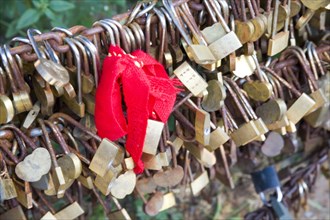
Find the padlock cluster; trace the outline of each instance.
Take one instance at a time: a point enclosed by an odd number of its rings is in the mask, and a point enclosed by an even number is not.
[[[97,205],[101,206],[107,219],[130,219],[134,212],[130,209],[132,198],[142,198],[144,212],[150,217],[186,202],[189,207],[190,196],[206,198],[217,196],[211,182],[219,181],[229,192],[247,173],[260,197],[261,208],[245,215],[245,219],[292,219],[289,209],[299,214],[300,207],[306,208],[308,196],[320,169],[326,174],[330,170],[322,165],[328,158],[330,122],[330,61],[329,2],[301,0],[196,0],[163,0],[161,4],[156,1],[140,1],[129,12],[95,22],[92,28],[77,26],[67,29],[56,27],[46,34],[32,28],[27,30],[27,37],[16,37],[0,47],[0,219],[89,219]],[[304,162],[306,167],[296,167]]]

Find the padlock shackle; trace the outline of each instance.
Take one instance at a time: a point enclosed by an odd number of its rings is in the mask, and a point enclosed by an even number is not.
[[[4,66],[5,70],[4,72],[7,74],[9,81],[10,86],[12,93],[16,93],[18,92],[18,88],[17,87],[14,79],[13,76],[8,59],[5,53],[5,49],[4,48],[0,46],[0,54],[3,66]]]
[[[2,129],[9,129],[13,131],[14,131],[14,135],[16,133],[17,135],[23,139],[24,143],[28,145],[28,146],[34,150],[38,148],[36,144],[26,135],[18,128],[14,125],[13,124],[10,124],[2,126]]]
[[[59,113],[55,113],[48,119],[51,121],[55,121],[53,120],[58,119],[60,118],[72,125],[78,128],[84,132],[89,135],[96,140],[96,141],[101,142],[102,139],[97,135],[92,132],[92,131],[81,124],[77,121],[75,120],[70,116],[66,114],[58,112]]]
[[[269,207],[271,206],[271,205],[269,201],[266,197],[264,192],[260,192],[259,194],[261,201],[262,199],[263,204]],[[280,202],[283,200],[283,194],[280,187],[277,187],[275,188],[277,197],[277,201]]]
[[[34,35],[37,34],[39,35],[42,34],[41,32],[36,29],[31,28],[27,30],[27,35],[31,45],[36,54],[39,60],[40,59],[42,58],[42,54],[35,39],[34,40]]]
[[[184,39],[188,45],[192,45],[193,44],[192,41],[181,25],[179,21],[178,15],[177,14],[174,8],[172,0],[162,0],[164,6],[168,13],[171,17],[173,22],[177,28],[181,35]]]
[[[15,80],[16,81],[12,83],[16,83],[18,88],[20,91],[24,91],[25,89],[25,82],[23,76],[23,75],[20,70],[16,61],[11,54],[9,48],[7,44],[4,44],[3,47],[3,49],[5,53],[10,66],[11,68],[12,66],[12,75],[14,76]]]
[[[106,46],[109,47],[111,45],[115,45],[116,44],[115,41],[115,37],[112,29],[108,24],[108,23],[103,20],[98,21],[94,22],[92,26],[94,27],[99,26],[101,26],[109,36],[110,41],[110,45],[108,45]]]
[[[267,67],[263,66],[261,66],[261,70],[262,68],[265,72],[266,71],[279,81],[281,83],[285,86],[293,93],[298,97],[302,95],[302,93],[291,85],[284,79],[278,75],[271,69]]]
[[[39,118],[38,120],[38,124],[39,124],[43,133],[44,141],[45,144],[48,151],[49,151],[53,166],[55,167],[59,167],[57,160],[55,151],[52,145],[51,140],[48,133],[44,120]]]
[[[57,126],[51,122],[47,120],[44,120],[45,125],[47,125],[51,130],[55,138],[60,146],[64,152],[65,154],[69,154],[70,152],[70,151],[66,143],[62,134],[59,130]]]
[[[81,104],[82,102],[82,88],[81,71],[81,59],[79,51],[77,47],[73,41],[69,38],[64,38],[64,41],[68,44],[74,55],[73,57],[75,62],[77,75],[76,82],[77,80],[77,85],[78,89],[77,98],[78,103]]]

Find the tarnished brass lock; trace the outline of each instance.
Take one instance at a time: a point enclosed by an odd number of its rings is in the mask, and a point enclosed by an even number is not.
[[[110,189],[118,174],[118,172],[115,168],[111,167],[107,169],[106,173],[102,176],[96,175],[94,182],[95,187],[100,190],[100,192],[106,196],[110,194]]]
[[[101,177],[105,176],[115,159],[117,154],[119,151],[120,147],[115,144],[115,143],[108,140],[109,139],[104,138],[97,149],[97,150],[89,166],[90,171],[91,170],[99,176]]]

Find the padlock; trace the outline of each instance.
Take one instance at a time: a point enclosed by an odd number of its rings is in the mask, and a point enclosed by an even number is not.
[[[204,171],[196,177],[190,184],[190,187],[193,195],[196,196],[201,192],[201,190],[207,186],[209,182],[209,178],[207,173],[208,172]]]
[[[275,72],[270,69],[266,67],[264,67],[264,71],[265,70],[278,80],[285,86],[293,93],[297,96],[298,96],[298,99],[294,101],[294,102],[288,109],[286,113],[286,115],[289,121],[293,122],[295,124],[301,120],[306,114],[310,109],[312,109],[315,104],[315,101],[306,94],[301,92],[294,88],[286,81],[282,78],[278,76]]]
[[[226,93],[225,88],[222,83],[218,80],[214,79],[215,80],[209,80],[208,82],[207,93],[208,94],[203,96],[203,99],[201,104],[203,109],[209,112],[213,112],[219,110],[220,108],[224,103],[224,101],[226,97]]]
[[[257,101],[265,102],[266,101],[271,97],[272,93],[272,85],[264,79],[262,71],[259,65],[259,63],[255,55],[252,55],[252,58],[255,63],[256,69],[256,74],[258,77],[258,79],[253,81],[249,80],[244,84],[243,83],[243,88],[246,92],[249,97],[254,100]]]
[[[38,72],[42,78],[50,84],[53,85],[59,86],[59,87],[63,86],[69,82],[69,76],[67,70],[62,66],[50,60],[47,60],[43,58],[41,53],[33,36],[33,33],[41,34],[38,30],[34,29],[28,29],[27,34],[32,46],[38,57],[38,59],[35,63],[35,66]]]
[[[0,177],[0,201],[3,201],[12,199],[17,197],[17,193],[15,187],[15,185],[13,181],[8,173],[7,168],[5,161],[3,161],[3,165],[4,173],[3,177]]]
[[[97,188],[106,196],[110,194],[110,189],[118,174],[118,170],[111,166],[107,169],[106,173],[102,176],[96,175],[94,182],[95,187]]]
[[[208,47],[216,59],[217,60],[221,60],[241,47],[242,47],[242,45],[234,31],[231,31],[227,25],[221,14],[218,10],[218,8],[215,3],[214,1],[210,1],[210,3],[214,10],[217,14],[220,23],[224,29],[226,33],[224,36],[219,38],[208,46]]]
[[[76,154],[71,152],[67,145],[63,136],[56,125],[49,121],[45,121],[45,123],[55,135],[56,142],[58,143],[64,152],[64,155],[57,159],[57,163],[61,170],[62,171],[65,183],[64,185],[60,187],[61,191],[65,191],[67,189],[73,184],[74,180],[78,178],[80,175],[82,171],[82,164],[80,160]],[[55,186],[56,188],[56,184],[55,182]]]
[[[15,112],[14,106],[10,98],[6,95],[5,90],[5,85],[4,81],[5,81],[2,76],[4,76],[5,75],[3,70],[0,66],[0,76],[1,74],[0,81],[0,113],[1,111],[0,118],[0,124],[8,123],[9,122],[14,118]]]
[[[163,197],[163,204],[159,211],[160,212],[166,210],[175,206],[176,204],[176,200],[173,192],[168,192],[170,193],[166,193]]]
[[[230,138],[226,132],[220,127],[218,127],[210,133],[210,140],[209,144],[204,147],[211,152],[215,150],[221,146],[222,145],[226,143]]]
[[[10,82],[17,85],[17,89],[19,94],[17,97],[20,101],[19,102],[21,107],[24,112],[28,111],[33,108],[31,107],[33,106],[30,95],[30,88],[26,82],[25,82],[22,74],[20,69],[17,64],[16,61],[11,54],[7,45],[3,45],[3,51],[0,53],[5,52],[8,62],[6,65],[6,59],[3,59],[5,66],[9,65],[12,71],[7,71],[8,75],[8,77],[11,73],[14,80],[14,82]],[[15,94],[13,94],[13,98],[15,102]],[[2,54],[2,58],[4,58]]]
[[[156,155],[157,151],[158,144],[161,136],[164,125],[164,123],[157,121],[149,119],[148,120],[146,134],[144,142],[143,151],[145,153]]]
[[[208,167],[208,168],[213,166],[216,162],[216,158],[214,154],[214,152],[210,152],[205,148],[201,148],[201,146],[191,143],[187,143],[189,142],[185,143],[185,148],[200,162],[203,166]]]
[[[26,94],[21,93],[20,88],[18,88],[18,86],[9,62],[5,52],[5,49],[2,47],[0,47],[0,53],[5,70],[6,75],[7,74],[6,78],[8,77],[9,82],[12,95],[12,101],[15,111],[16,114],[21,113],[26,111],[25,104],[24,99],[25,101],[26,95]]]
[[[268,192],[275,189],[277,194],[277,201],[281,201],[283,197],[283,195],[280,188],[280,183],[276,170],[274,166],[267,166],[261,170],[251,173],[252,182],[253,182],[255,190],[259,195],[264,204],[268,204],[268,201],[266,197],[265,192]]]
[[[204,79],[185,61],[184,63],[183,63],[178,67],[174,70],[174,73],[178,78],[187,88],[194,96],[198,96],[205,91],[208,85]]]
[[[190,29],[194,34],[195,37],[199,40],[198,44],[194,44],[193,42],[184,29],[179,21],[179,17],[175,10],[173,6],[172,1],[168,0],[164,0],[163,2],[164,6],[171,17],[174,23],[178,29],[185,41],[187,45],[183,48],[187,51],[188,56],[197,63],[200,64],[211,64],[216,62],[214,55],[210,50],[205,44],[201,38],[201,35],[197,35],[194,29]],[[180,8],[178,8],[178,11],[181,16],[184,20],[192,25],[195,25],[189,22],[193,22],[187,18],[187,14]]]
[[[79,53],[78,49],[74,43],[73,41],[68,38],[63,39],[66,41],[72,51],[73,52],[76,66],[76,72],[74,75],[76,76],[77,98],[73,97],[63,96],[62,99],[63,101],[69,108],[72,111],[80,117],[84,117],[85,113],[85,104],[83,103],[82,96],[83,89],[82,85],[81,62]]]
[[[238,101],[236,95],[234,99],[236,103],[236,105],[240,106],[240,105],[244,108],[239,110],[242,111],[244,118],[245,122],[249,124],[254,124],[258,134],[253,140],[258,140],[262,141],[266,140],[264,135],[268,132],[268,129],[262,119],[257,117],[255,113],[247,100],[244,96],[235,82],[230,79],[226,77],[224,82],[227,87],[229,91],[233,92],[232,90],[234,89],[238,96]],[[251,120],[250,122],[248,118],[245,114],[243,109],[245,109],[245,111],[249,116]],[[238,137],[234,135],[236,139]],[[249,126],[252,128],[254,127]]]
[[[276,33],[277,29],[277,23],[279,6],[280,2],[279,0],[275,0],[275,8],[274,10],[272,22],[273,22],[272,27],[272,33],[270,41],[269,39],[268,49],[268,53],[267,51],[268,56],[273,56],[284,50],[288,45],[289,37],[289,33],[288,28],[289,22],[287,21],[285,21],[285,25],[284,30],[279,33]],[[289,15],[286,19],[287,20],[291,19],[290,18]],[[287,6],[290,7],[290,5]]]
[[[119,146],[113,142],[105,138],[104,138],[97,149],[97,150],[93,157],[89,166],[90,171],[91,170],[99,176],[101,177],[105,176],[108,170],[114,161],[116,157],[117,153],[119,153],[120,146]]]

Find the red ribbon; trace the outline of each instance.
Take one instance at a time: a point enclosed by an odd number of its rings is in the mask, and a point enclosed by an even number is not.
[[[114,141],[122,137],[127,134],[126,144],[126,148],[132,157],[135,163],[135,172],[139,173],[143,172],[144,167],[141,159],[147,125],[148,118],[161,121],[165,123],[169,117],[175,101],[178,90],[173,86],[180,83],[175,80],[170,80],[163,66],[150,56],[142,51],[139,50],[127,55],[120,47],[114,46],[110,46],[109,51],[109,56],[104,60],[102,73],[98,87],[96,91],[95,116],[96,127],[100,136]],[[122,93],[123,93],[127,117],[125,118],[123,107]]]

